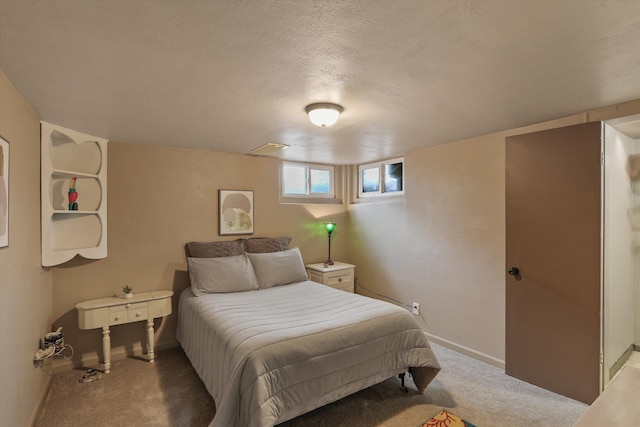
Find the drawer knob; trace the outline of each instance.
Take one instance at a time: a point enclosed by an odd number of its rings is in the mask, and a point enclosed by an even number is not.
[[[141,315],[141,313],[140,312],[136,312],[135,316],[138,317],[142,316]]]
[[[340,282],[342,282],[342,277],[339,277],[338,280]]]
[[[116,321],[118,321],[120,318],[120,316],[117,316],[113,319]]]
[[[127,309],[131,307],[131,304],[129,303],[127,303],[126,306]]]

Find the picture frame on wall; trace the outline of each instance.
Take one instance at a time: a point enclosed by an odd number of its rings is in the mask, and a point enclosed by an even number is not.
[[[0,248],[7,247],[8,245],[9,229],[9,150],[9,142],[0,136]]]
[[[228,190],[220,189],[218,191],[219,235],[249,235],[254,233],[254,213],[253,190]]]

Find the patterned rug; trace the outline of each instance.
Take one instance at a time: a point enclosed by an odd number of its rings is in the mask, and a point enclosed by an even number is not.
[[[443,409],[440,413],[436,415],[429,420],[422,424],[420,427],[476,427],[475,425],[469,422],[464,420],[453,414]]]

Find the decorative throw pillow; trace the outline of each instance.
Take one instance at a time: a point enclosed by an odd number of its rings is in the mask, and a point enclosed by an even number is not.
[[[200,242],[190,242],[186,244],[187,257],[204,258],[212,258],[234,256],[244,254],[244,248],[243,243],[244,239],[239,239],[232,241]]]
[[[256,275],[258,282],[260,288],[268,288],[274,286],[288,284],[307,280],[307,275],[300,251],[297,247],[289,250],[269,253],[247,253]]]
[[[249,261],[245,255],[232,256],[213,258],[200,258],[188,257],[188,267],[191,284],[191,289],[196,296],[200,296],[208,293],[221,293],[254,290],[258,289],[258,283],[253,269]]]
[[[250,238],[245,241],[245,246],[246,252],[251,253],[268,253],[287,250],[289,249],[289,244],[291,240],[291,237],[263,238],[261,237],[259,238]]]

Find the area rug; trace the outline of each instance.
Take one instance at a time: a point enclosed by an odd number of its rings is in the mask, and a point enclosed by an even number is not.
[[[475,425],[469,422],[464,420],[453,414],[443,409],[440,413],[436,415],[429,420],[422,424],[420,427],[476,427]]]

